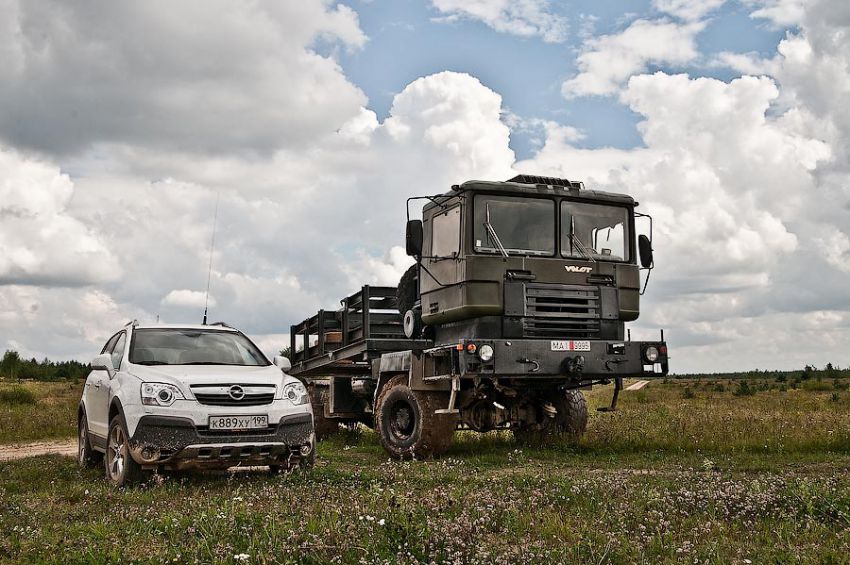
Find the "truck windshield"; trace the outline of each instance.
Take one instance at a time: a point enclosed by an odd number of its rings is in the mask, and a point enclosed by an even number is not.
[[[269,362],[261,352],[242,334],[229,331],[186,329],[156,328],[158,329],[138,329],[133,332],[129,357],[131,363],[143,365],[224,365],[247,366],[268,366]]]
[[[555,250],[555,226],[554,201],[547,199],[477,195],[475,199],[474,224],[474,239],[476,252],[500,254],[503,248],[508,254],[521,255],[552,256]],[[488,223],[493,228],[488,230]],[[494,240],[493,233],[499,240]]]
[[[561,201],[561,252],[563,256],[596,260],[629,261],[629,235],[628,210],[623,207],[592,204],[567,201]]]

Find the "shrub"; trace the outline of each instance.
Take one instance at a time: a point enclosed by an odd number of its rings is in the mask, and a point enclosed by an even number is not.
[[[7,404],[17,405],[26,404],[37,404],[37,399],[34,393],[26,388],[19,386],[14,386],[10,388],[0,389],[0,403]]]
[[[738,388],[732,393],[736,396],[750,396],[756,393],[755,389],[749,385],[748,381],[743,380],[738,383]]]
[[[691,389],[690,387],[686,387],[683,393],[683,398],[686,399],[691,399],[695,398],[695,394]]]
[[[833,392],[831,396],[831,401],[833,402],[837,402],[840,400],[840,396],[837,392]]]
[[[715,385],[713,390],[716,392],[721,393],[725,392],[726,390],[725,386],[721,383],[719,383]]]

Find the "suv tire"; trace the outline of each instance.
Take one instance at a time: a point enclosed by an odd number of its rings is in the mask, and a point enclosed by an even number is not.
[[[120,415],[116,415],[109,423],[106,454],[104,458],[106,476],[108,480],[117,486],[128,486],[140,483],[146,478],[146,474],[130,454],[129,438],[126,428]]]
[[[395,459],[424,459],[444,453],[451,444],[458,419],[454,414],[435,414],[435,410],[447,407],[449,394],[440,392],[413,391],[407,384],[408,375],[399,375],[390,379],[383,387],[376,402],[375,421],[375,429],[385,450]]]
[[[93,468],[103,463],[103,454],[94,450],[91,445],[89,435],[87,417],[84,410],[83,410],[78,420],[78,463],[81,468]]]

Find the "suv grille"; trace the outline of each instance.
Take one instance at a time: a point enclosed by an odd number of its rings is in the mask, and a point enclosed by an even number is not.
[[[274,400],[276,385],[249,385],[227,384],[225,385],[191,385],[192,392],[199,403],[207,405],[226,406],[253,406],[269,404]]]
[[[581,337],[590,338],[596,336],[600,329],[600,295],[598,287],[588,286],[535,283],[525,283],[525,315],[523,319],[524,336],[533,337]]]

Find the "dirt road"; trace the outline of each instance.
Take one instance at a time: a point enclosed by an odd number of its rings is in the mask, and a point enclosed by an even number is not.
[[[0,461],[7,461],[29,457],[48,454],[55,454],[73,457],[76,456],[77,448],[77,443],[75,439],[66,439],[68,440],[50,441],[44,441],[26,444],[22,444],[0,445]]]

